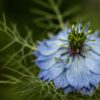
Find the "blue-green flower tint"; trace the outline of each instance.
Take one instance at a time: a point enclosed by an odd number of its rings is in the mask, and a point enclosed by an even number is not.
[[[88,27],[88,25],[84,26],[80,23],[76,25],[72,25],[71,27],[66,26],[65,29],[58,33],[59,34],[47,40],[45,40],[38,45],[37,50],[35,53],[36,57],[37,55],[36,63],[40,69],[40,73],[39,76],[42,80],[49,81],[53,81],[57,89],[60,88],[64,89],[65,93],[74,92],[79,92],[84,95],[92,95],[93,91],[98,87],[100,80],[100,40],[97,35],[98,35],[98,32],[94,32],[94,34],[90,34],[91,32],[91,31]]]

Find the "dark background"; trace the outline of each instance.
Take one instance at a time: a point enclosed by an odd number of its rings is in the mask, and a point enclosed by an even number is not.
[[[32,31],[34,31],[33,35],[34,37],[34,41],[41,40],[39,39],[43,38],[47,36],[44,32],[43,34],[44,29],[38,26],[33,20],[35,20],[38,16],[38,15],[31,13],[31,9],[39,8],[45,10],[47,9],[43,8],[40,8],[42,7],[38,5],[35,3],[31,1],[33,0],[0,0],[0,18],[1,22],[3,20],[2,15],[5,14],[8,25],[12,22],[16,24],[18,28],[22,35],[24,35],[24,28],[25,26],[29,27]],[[67,16],[65,20],[64,18],[64,21],[69,20],[75,20],[77,18],[82,19],[84,21],[91,21],[92,23],[93,29],[100,29],[100,0],[63,0],[62,7],[61,5],[60,9],[62,13],[65,9],[69,9],[68,10],[74,7],[74,6],[78,6],[81,8],[78,11]],[[18,95],[16,96],[11,95],[10,90],[13,86],[11,85],[7,85],[1,84],[0,87],[0,100],[22,100],[21,98],[19,99]],[[3,63],[4,65],[5,60],[3,60],[7,54],[7,53],[11,53],[11,50],[8,50],[8,51],[0,53],[0,68],[2,68]],[[4,34],[0,33],[0,46],[1,46],[7,41],[8,41],[6,36]],[[8,73],[4,70],[0,70],[0,75],[3,73]],[[81,100],[85,100],[86,99],[79,99]],[[1,80],[3,78],[0,76]],[[16,47],[12,48],[15,49],[16,49]],[[91,100],[89,99],[91,98],[87,99],[87,100]],[[57,23],[56,21],[53,22]],[[52,31],[52,28],[51,30],[48,31]],[[49,9],[48,12],[50,12]],[[49,25],[46,26],[49,27]],[[35,100],[34,97],[33,100]],[[45,1],[47,0],[43,0]],[[73,100],[75,100],[74,98]]]

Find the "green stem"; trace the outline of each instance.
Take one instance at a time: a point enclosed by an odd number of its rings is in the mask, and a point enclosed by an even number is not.
[[[24,44],[24,47],[26,47],[30,49],[35,51],[36,49],[37,48],[33,46],[28,44],[27,41],[25,44],[24,42],[19,40],[18,38],[16,41],[17,42],[22,45]]]
[[[63,19],[61,15],[58,7],[54,1],[55,0],[48,0],[50,3],[53,9],[57,16],[60,26],[61,30],[62,29],[64,28],[64,24]]]

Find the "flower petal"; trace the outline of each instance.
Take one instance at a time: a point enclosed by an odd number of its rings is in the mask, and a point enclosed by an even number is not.
[[[77,59],[79,58],[75,58],[71,66],[66,72],[67,79],[71,86],[76,87],[74,88],[79,89],[83,87],[84,86],[88,86],[90,78],[90,74],[87,68],[86,69],[85,60],[82,58]]]
[[[54,59],[50,58],[52,59],[47,59],[44,61],[38,61],[34,62],[38,65],[39,68],[43,69],[47,69],[54,65],[56,63]]]
[[[65,88],[64,87],[64,92],[67,93],[74,92],[76,90],[70,86],[69,86]]]
[[[70,28],[65,28],[62,32],[61,30],[57,36],[58,39],[64,40],[68,40],[68,33],[72,31],[71,30]]]
[[[98,83],[100,83],[100,75],[97,75],[93,73],[91,73],[91,75],[90,82],[93,86],[98,87]]]
[[[39,75],[39,77],[43,79],[44,80],[52,80],[59,76],[64,70],[64,66],[63,68],[64,64],[60,63],[57,63],[53,65],[53,66],[46,70],[42,70]]]
[[[54,65],[49,69],[50,77],[52,79],[54,79],[58,77],[64,70],[64,63],[58,63]]]
[[[96,74],[100,74],[100,57],[92,52],[90,54],[88,53],[85,60],[86,61],[86,65],[88,69],[92,72]]]
[[[88,89],[84,87],[85,88],[82,88],[80,92],[81,92],[82,95],[87,95],[91,96],[93,94],[94,88],[95,87],[91,87],[91,89]]]
[[[46,55],[50,55],[56,52],[60,47],[61,46],[57,46],[55,43],[55,47],[51,47],[53,46],[49,47],[44,43],[46,42],[42,42],[38,47],[38,50],[41,54]],[[53,45],[53,44],[52,43],[52,45]]]
[[[90,46],[94,52],[95,51],[99,56],[100,54],[100,45],[99,41],[100,43],[100,38],[96,37],[95,36],[94,41],[91,41],[87,42],[88,46]],[[92,38],[91,37],[91,39],[92,39]]]
[[[57,59],[61,60],[60,62],[62,62],[62,58],[61,55],[64,53],[66,53],[66,49],[62,49],[58,50],[54,55],[47,56],[44,56],[42,55],[37,58],[36,63],[37,64],[39,68],[43,69],[47,69],[51,67],[56,63],[60,61],[57,61]],[[63,58],[63,62],[67,59],[64,60]]]
[[[64,88],[68,86],[69,85],[66,77],[66,73],[65,72],[61,72],[63,73],[61,74],[54,80],[54,85],[55,83],[56,88]]]
[[[49,75],[48,71],[44,70],[40,71],[40,72],[38,76],[40,79],[44,80],[48,80],[49,79]]]

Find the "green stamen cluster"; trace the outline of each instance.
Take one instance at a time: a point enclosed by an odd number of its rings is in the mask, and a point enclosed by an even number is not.
[[[87,35],[83,33],[85,32],[81,31],[79,34],[78,29],[78,27],[75,31],[75,26],[73,25],[71,29],[71,32],[68,37],[70,50],[71,55],[81,54],[84,49],[84,44],[87,37],[85,36]]]

